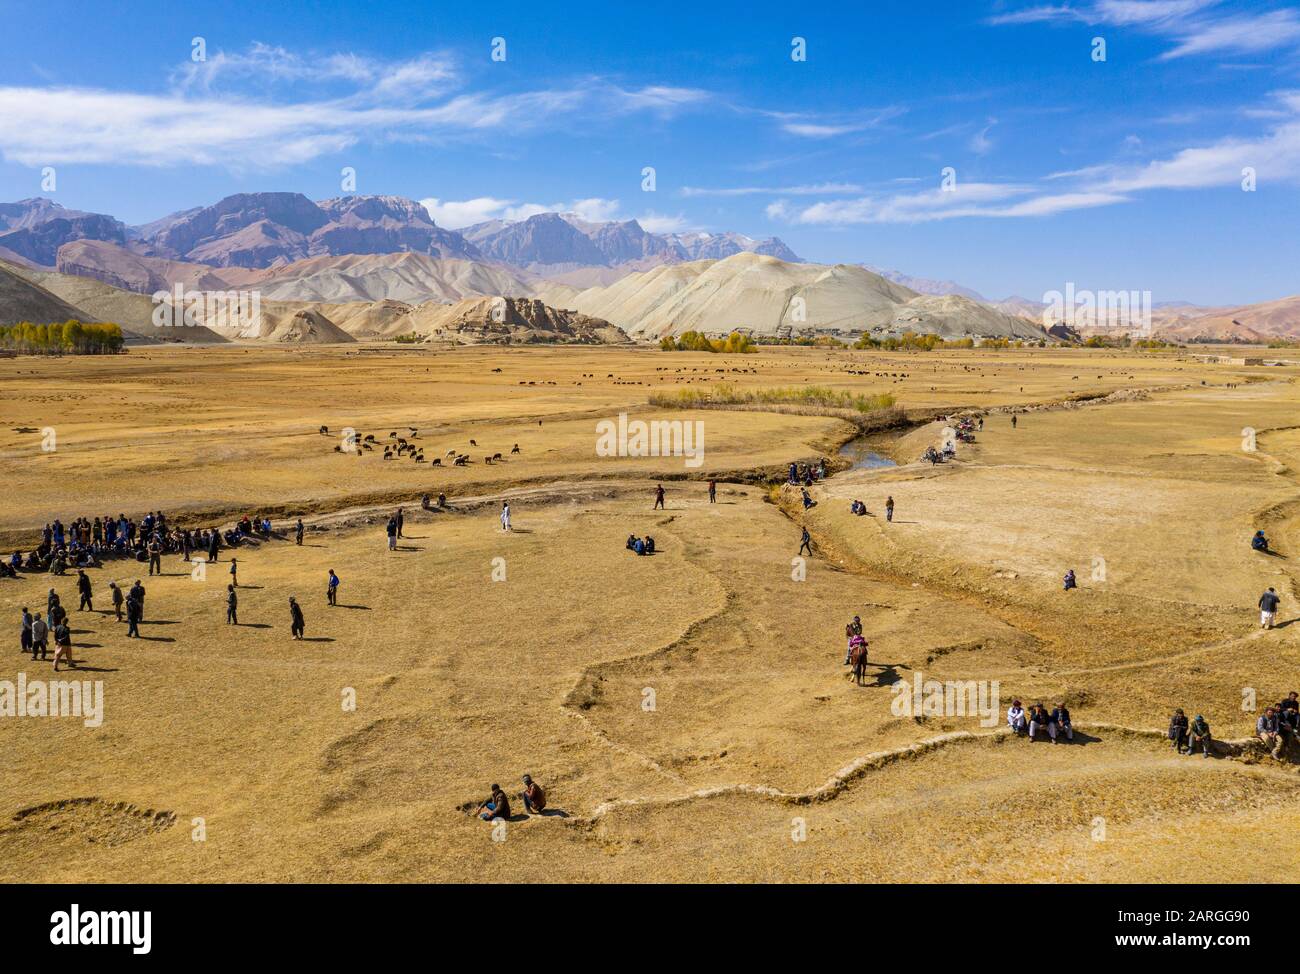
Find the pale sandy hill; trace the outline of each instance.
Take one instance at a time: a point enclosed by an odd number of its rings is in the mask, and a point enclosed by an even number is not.
[[[502,343],[519,344],[557,343],[568,344],[616,344],[628,341],[625,332],[606,321],[573,311],[551,308],[538,299],[493,296],[466,299],[451,305],[427,303],[415,309],[406,319],[411,331],[434,340],[449,340],[464,344]]]
[[[206,344],[224,342],[224,338],[206,327],[172,326],[157,327],[153,322],[155,303],[147,295],[117,288],[92,278],[74,276],[48,271],[14,268],[15,272],[84,312],[82,320],[112,322],[135,335],[160,341]]]
[[[311,306],[350,335],[359,339],[386,338],[408,333],[412,330],[408,318],[414,307],[404,302],[391,300],[373,302],[325,303]]]
[[[99,320],[74,306],[38,284],[20,275],[18,266],[0,266],[0,325],[8,325],[26,321],[38,324],[46,324],[76,319],[84,321],[94,321]]]
[[[969,336],[1042,339],[1048,336],[1037,323],[1023,317],[1006,314],[962,295],[950,294],[941,296],[931,295],[918,296],[895,310],[892,323],[893,330],[910,330],[920,333],[937,334],[945,338],[956,338]]]
[[[267,343],[312,344],[350,343],[356,340],[317,309],[294,302],[280,302],[263,300],[257,315],[250,321],[217,317],[205,318],[205,324],[220,335],[232,340]]]
[[[560,304],[614,322],[633,336],[652,339],[693,329],[716,335],[743,328],[759,335],[797,334],[804,330],[854,332],[895,327],[898,310],[919,297],[916,293],[860,266],[792,263],[746,251],[718,261],[699,261],[670,265],[625,277],[608,287],[588,289],[574,296],[554,285],[540,289],[539,295],[549,303]],[[1008,335],[1024,329],[1007,316],[965,299],[936,298],[927,304],[915,305],[907,326],[915,330]]]
[[[466,297],[504,293],[513,294],[532,294],[533,286],[517,273],[501,266],[465,260],[439,259],[423,254],[400,253],[313,258],[264,272],[256,284],[265,299],[336,303],[389,300],[413,303],[429,301],[456,301]]]

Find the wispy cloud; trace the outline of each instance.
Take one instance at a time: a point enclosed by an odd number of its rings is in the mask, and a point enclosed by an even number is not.
[[[1217,53],[1252,53],[1297,45],[1300,41],[1300,15],[1293,7],[1254,12],[1227,10],[1221,0],[1094,0],[1089,3],[1032,6],[995,15],[987,21],[994,25],[1069,22],[1137,29],[1169,40],[1175,45],[1160,56],[1163,60]]]
[[[455,230],[479,223],[495,220],[510,222],[525,220],[532,216],[550,212],[570,214],[588,222],[599,223],[617,219],[621,201],[614,199],[590,198],[546,204],[488,197],[478,197],[470,200],[457,201],[428,198],[419,201],[438,224]]]
[[[1263,134],[1252,138],[1224,138],[1206,145],[1185,148],[1169,156],[1144,162],[1117,162],[1048,174],[1035,181],[1016,183],[957,183],[954,191],[934,189],[906,193],[867,195],[798,207],[783,198],[767,206],[768,217],[800,224],[839,225],[882,223],[920,223],[970,217],[1036,217],[1123,203],[1147,192],[1178,191],[1238,186],[1247,167],[1254,169],[1260,179],[1300,184],[1300,91],[1276,92],[1275,101],[1285,119]],[[1140,143],[1126,139],[1123,149],[1127,155],[1140,150]]]
[[[342,54],[308,60],[278,48],[258,45],[240,54],[210,53],[208,61],[178,68],[166,93],[143,93],[72,87],[0,87],[0,149],[5,159],[23,164],[94,163],[139,166],[210,165],[245,170],[299,163],[367,141],[437,141],[471,137],[505,128],[517,133],[541,128],[580,113],[586,125],[641,112],[667,117],[710,100],[703,90],[660,86],[627,87],[599,77],[578,79],[569,85],[506,93],[460,90],[464,85],[451,58],[435,54],[397,62],[383,62]]]
[[[735,197],[755,195],[785,195],[790,196],[829,195],[860,192],[862,188],[855,183],[820,183],[788,186],[782,187],[748,186],[734,187],[682,187],[677,194],[684,197]]]
[[[821,139],[867,131],[878,127],[904,113],[906,109],[900,106],[893,105],[869,110],[849,115],[828,116],[815,113],[764,110],[759,113],[777,121],[782,131],[802,138]]]

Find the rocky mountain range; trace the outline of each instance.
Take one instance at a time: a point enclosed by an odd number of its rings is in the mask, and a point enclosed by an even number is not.
[[[634,220],[591,223],[572,214],[542,213],[520,221],[490,221],[456,231],[438,226],[421,203],[397,196],[351,196],[315,201],[293,192],[238,193],[210,205],[181,211],[133,228],[109,216],[67,209],[43,197],[0,205],[0,255],[50,268],[60,265],[59,251],[66,244],[88,241],[112,245],[137,256],[218,268],[268,269],[316,257],[408,253],[438,258],[501,263],[543,274],[620,268],[622,274],[660,264],[729,256],[746,250],[800,261],[777,237],[759,241],[738,233],[655,234],[647,231]],[[62,262],[70,270],[82,267],[70,256]]]
[[[285,304],[248,333],[224,335],[214,330],[211,338],[324,341],[399,335],[407,309],[483,298],[540,299],[548,306],[542,329],[561,320],[554,315],[565,307],[645,339],[694,328],[718,334],[739,327],[760,335],[918,330],[942,334],[1043,338],[1043,303],[1015,296],[995,303],[953,281],[915,277],[866,265],[807,264],[776,237],[760,240],[736,233],[651,233],[634,220],[591,222],[570,213],[541,213],[519,221],[491,221],[455,230],[438,226],[422,204],[398,196],[349,196],[317,201],[293,192],[242,193],[135,227],[109,216],[66,208],[44,197],[0,204],[0,255],[8,274],[0,316],[30,319],[42,306],[58,317],[78,308],[89,318],[114,316],[137,323],[140,336],[152,338],[143,300],[159,291],[256,289],[265,301]],[[1202,308],[1175,301],[1153,306],[1152,334],[1177,340],[1261,342],[1300,337],[1300,297],[1233,308]],[[51,293],[42,298],[14,281],[14,272]],[[1092,333],[1092,321],[1079,319],[1067,337]],[[481,333],[471,315],[456,341]],[[107,291],[75,285],[75,281],[99,282]]]

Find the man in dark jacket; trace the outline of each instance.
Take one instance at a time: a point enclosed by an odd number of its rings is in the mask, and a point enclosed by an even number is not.
[[[302,610],[295,598],[291,596],[289,599],[289,604],[291,615],[291,633],[293,638],[297,640],[301,640],[305,631],[305,622]]]
[[[1189,744],[1187,752],[1188,756],[1192,755],[1197,744],[1201,745],[1204,758],[1209,759],[1212,742],[1211,732],[1208,723],[1203,716],[1198,714],[1193,720],[1189,728]]]
[[[1270,706],[1257,720],[1256,733],[1265,746],[1271,749],[1271,753],[1274,758],[1279,758],[1284,742],[1284,738],[1281,732],[1280,722],[1275,708]]]
[[[1059,736],[1063,733],[1067,740],[1072,741],[1073,735],[1070,712],[1063,702],[1057,704],[1056,708],[1051,712],[1051,720],[1057,731],[1052,735],[1054,743],[1059,741]]]
[[[138,626],[142,620],[143,608],[134,588],[129,592],[126,602],[126,610],[128,627],[127,638],[140,638]]]
[[[1181,753],[1188,744],[1188,732],[1189,722],[1183,710],[1179,707],[1170,719],[1168,738],[1172,741],[1176,753]]]
[[[1281,600],[1271,586],[1261,597],[1258,604],[1261,613],[1260,620],[1261,628],[1272,629],[1276,619],[1276,614]]]
[[[84,571],[80,570],[78,572],[77,584],[80,600],[79,607],[79,611],[86,610],[93,611],[92,594],[92,589],[90,580]]]
[[[1037,732],[1046,730],[1050,739],[1055,741],[1057,732],[1051,716],[1041,703],[1036,703],[1030,708],[1029,715],[1028,736],[1030,741],[1033,741]]]

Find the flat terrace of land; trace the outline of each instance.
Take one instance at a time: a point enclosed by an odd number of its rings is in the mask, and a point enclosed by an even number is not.
[[[912,411],[965,405],[985,407],[1109,394],[1117,389],[1229,381],[1261,372],[1200,364],[1183,356],[1070,351],[900,354],[772,348],[755,355],[668,354],[651,349],[483,348],[397,350],[376,348],[139,348],[124,356],[0,359],[0,454],[9,495],[0,511],[0,544],[19,545],[28,530],[69,511],[70,496],[78,514],[113,515],[157,507],[211,519],[264,510],[283,515],[418,497],[424,492],[468,495],[567,476],[699,476],[750,469],[822,452],[847,434],[843,425],[827,418],[734,412],[725,423],[705,413],[707,441],[704,467],[688,470],[676,461],[628,463],[595,455],[595,423],[624,411],[639,419],[682,418],[682,413],[648,407],[649,394],[728,383],[743,388],[775,388],[814,384],[863,393],[890,393]],[[427,463],[380,459],[391,432],[407,437],[415,427]],[[377,449],[353,454],[335,452],[346,427],[376,438]],[[450,469],[449,451],[468,454],[469,466]],[[498,452],[505,463],[484,462]]]
[[[243,447],[269,479],[249,481],[246,506],[314,497],[305,545],[281,538],[239,550],[240,626],[223,624],[229,551],[198,580],[176,554],[152,580],[130,561],[91,571],[100,611],[109,580],[148,586],[143,640],[129,640],[110,614],[71,612],[80,678],[104,681],[103,726],[71,718],[0,718],[8,771],[0,787],[0,879],[47,881],[789,880],[948,881],[1262,881],[1300,864],[1297,764],[1231,745],[1209,759],[1174,755],[1161,731],[1174,706],[1207,715],[1218,739],[1240,742],[1254,728],[1245,690],[1263,707],[1295,687],[1300,645],[1300,425],[1293,371],[1201,366],[1167,355],[1055,351],[912,355],[784,350],[732,357],[624,351],[482,349],[432,355],[426,366],[404,353],[274,352],[213,351],[228,368],[209,368],[207,354],[173,349],[106,365],[144,370],[131,394],[90,380],[106,363],[57,363],[47,406],[86,439],[145,416],[135,397],[188,384],[217,399],[175,397],[189,419],[120,444],[133,466],[117,475],[70,444],[61,478],[27,473],[14,527],[77,514],[102,492],[113,513],[209,505],[168,450],[190,428],[208,445],[223,434],[202,415],[220,407],[262,425]],[[815,382],[863,392],[894,391],[907,408],[1031,406],[1136,388],[1158,390],[1087,405],[986,414],[984,430],[947,465],[915,462],[944,433],[935,422],[881,443],[899,466],[843,472],[812,488],[810,510],[793,490],[723,481],[712,505],[701,481],[668,478],[665,510],[651,510],[655,482],[687,472],[680,458],[601,458],[593,452],[595,418],[641,407],[657,368],[754,368],[726,379],[770,386]],[[522,460],[463,471],[420,471],[412,496],[469,472],[478,499],[432,513],[407,505],[406,537],[389,553],[382,526],[390,507],[349,506],[384,461],[333,456],[314,427],[354,411],[385,435],[405,417],[446,417],[445,438],[522,444]],[[840,421],[759,413],[681,413],[708,421],[706,470],[776,465],[849,435]],[[998,683],[1001,701],[990,728],[978,715],[899,714],[896,687],[922,680]],[[1007,737],[1000,716],[1012,697],[1071,707],[1078,740],[1068,747]],[[551,815],[514,818],[499,835],[470,813],[494,780],[514,794],[525,771],[548,787]],[[73,578],[0,581],[0,618],[43,604],[50,585],[75,609]],[[846,679],[843,625],[857,613],[872,647],[865,687]],[[1283,595],[1282,628],[1258,630],[1255,599],[1270,584]],[[9,653],[0,680],[50,679],[49,666]],[[209,477],[233,490],[251,460],[212,456]],[[307,641],[289,639],[288,596],[304,604]],[[623,547],[628,534],[655,536],[658,553],[641,559]],[[383,382],[385,370],[428,367],[437,379]],[[337,608],[324,604],[327,568],[344,578]],[[814,538],[802,581],[796,559],[801,524]],[[338,462],[367,472],[336,484],[321,471]],[[1277,554],[1251,552],[1249,535],[1264,527]],[[509,497],[516,531],[503,533],[494,512]],[[519,388],[517,371],[571,384]],[[340,409],[316,421],[295,395]],[[970,367],[1001,387],[976,399]],[[1059,575],[1073,567],[1081,588],[1063,593]],[[7,433],[13,373],[3,381]],[[21,423],[44,426],[28,402]],[[113,466],[107,440],[92,455]]]

